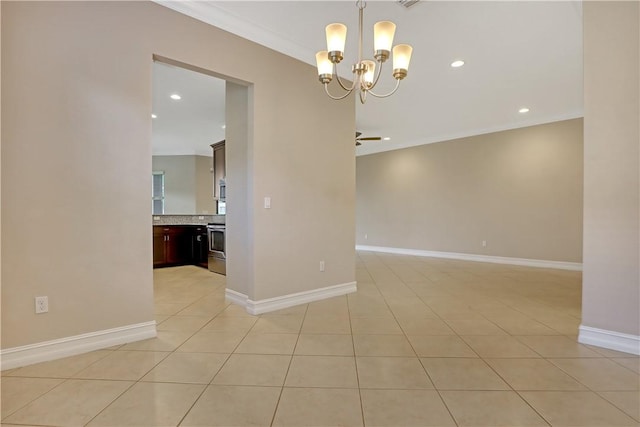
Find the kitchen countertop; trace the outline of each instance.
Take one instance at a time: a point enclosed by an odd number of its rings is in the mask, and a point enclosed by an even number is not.
[[[206,214],[202,215],[195,214],[189,215],[163,215],[152,215],[152,224],[161,226],[166,225],[206,225],[210,223],[225,224],[225,215],[210,215]]]

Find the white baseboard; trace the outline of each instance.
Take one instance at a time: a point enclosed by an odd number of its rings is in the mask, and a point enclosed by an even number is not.
[[[471,261],[493,263],[535,267],[559,269],[577,271],[582,271],[582,263],[542,260],[495,256],[472,254],[434,251],[387,247],[356,245],[356,250],[379,252],[427,257],[444,258]]]
[[[99,331],[43,342],[0,350],[0,370],[11,369],[37,363],[85,353],[91,351],[150,338],[157,336],[155,320],[106,330]]]
[[[294,306],[352,293],[357,291],[357,282],[351,282],[342,284],[285,295],[283,296],[254,301],[249,299],[246,295],[240,293],[229,289],[226,290],[225,297],[230,301],[245,307],[247,312],[253,315],[257,315],[282,309]]]
[[[580,325],[578,340],[581,343],[609,349],[636,355],[640,355],[640,336],[632,335]]]
[[[225,299],[235,304],[239,305],[243,307],[246,307],[246,303],[248,299],[248,296],[239,292],[233,290],[226,287],[225,292]]]

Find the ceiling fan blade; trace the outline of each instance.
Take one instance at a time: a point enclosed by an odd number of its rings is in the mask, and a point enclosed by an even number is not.
[[[382,139],[381,137],[364,137],[360,138],[357,138],[358,141],[378,141]]]

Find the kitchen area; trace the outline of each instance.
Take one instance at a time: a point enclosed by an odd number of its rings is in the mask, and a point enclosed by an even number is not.
[[[153,268],[187,265],[195,265],[222,275],[226,275],[226,171],[224,130],[225,98],[225,81],[214,77],[159,62],[153,63],[152,160],[152,213],[153,235]]]

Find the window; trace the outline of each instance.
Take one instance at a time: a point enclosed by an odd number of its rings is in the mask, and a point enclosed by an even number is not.
[[[164,171],[153,171],[152,174],[152,214],[164,214]]]

